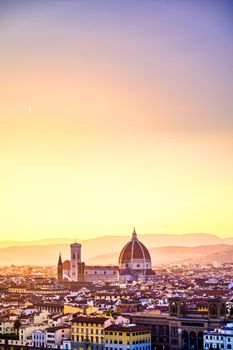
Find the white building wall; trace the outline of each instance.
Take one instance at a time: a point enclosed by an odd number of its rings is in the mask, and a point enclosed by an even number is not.
[[[86,266],[84,270],[84,278],[86,282],[105,281],[114,282],[119,280],[119,269],[116,267],[114,267],[110,268],[109,266],[105,267],[99,266]]]
[[[49,326],[45,325],[47,326],[37,325],[38,326],[32,325],[27,325],[29,326],[24,326],[19,329],[19,340],[24,341],[25,341],[30,337],[32,336],[33,331],[38,330],[43,330],[47,328]]]
[[[16,335],[17,331],[14,328],[14,321],[3,321],[1,322],[0,323],[0,334],[9,333],[15,333]]]

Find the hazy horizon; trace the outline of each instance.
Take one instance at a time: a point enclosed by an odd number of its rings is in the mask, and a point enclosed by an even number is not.
[[[65,240],[73,242],[80,242],[107,237],[121,237],[128,238],[130,241],[132,232],[129,234],[116,234],[118,233],[112,234],[108,233],[110,234],[100,235],[102,234],[96,235],[91,234],[88,236],[87,234],[85,238],[81,238],[77,235],[72,237],[70,236],[53,236],[49,237],[45,236],[38,239],[35,238],[23,239],[12,240],[8,239],[0,239],[0,243],[3,242],[33,242],[48,241]],[[147,233],[143,232],[145,233],[137,233],[139,240],[141,236],[142,240],[144,235],[145,236],[171,236],[169,235],[176,236],[189,236],[187,235],[193,236],[197,235],[214,236],[221,239],[228,239],[233,238],[233,234],[226,237],[220,234],[211,233],[205,232],[198,232],[176,233]]]
[[[69,236],[81,240],[113,232],[123,236],[130,235],[135,225],[137,232],[159,232],[165,234],[195,232],[208,232],[226,237],[233,235],[232,197],[233,192],[233,5],[231,0],[152,1],[148,0],[88,1],[2,0],[0,4],[0,36],[1,42],[0,73],[1,77],[0,96],[0,163],[1,171],[0,194],[0,235],[10,240],[27,240]]]

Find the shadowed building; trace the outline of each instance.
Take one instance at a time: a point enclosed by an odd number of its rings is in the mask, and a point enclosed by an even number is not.
[[[58,280],[61,281],[62,281],[63,277],[63,265],[61,255],[61,254],[60,252],[58,261],[57,270]]]
[[[130,321],[139,325],[150,326],[152,335],[152,348],[159,350],[179,350],[177,349],[187,350],[191,349],[196,350],[203,350],[203,336],[204,330],[217,329],[226,323],[226,310],[225,301],[220,298],[212,298],[207,300],[207,310],[202,312],[196,310],[194,311],[188,310],[186,303],[186,299],[178,297],[169,298],[169,312],[166,314],[162,314],[154,312],[145,312],[125,313],[124,316],[130,318]]]

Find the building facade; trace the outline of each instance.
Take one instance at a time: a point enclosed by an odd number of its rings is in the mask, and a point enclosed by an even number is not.
[[[80,316],[73,319],[71,323],[71,348],[75,350],[85,350],[89,349],[94,350],[104,350],[104,329],[111,324],[111,319],[104,317],[96,317]]]
[[[206,330],[204,333],[204,350],[213,349],[233,349],[233,323],[229,323],[219,329],[212,330]]]
[[[118,325],[114,324],[104,329],[104,336],[105,350],[151,350],[151,332],[149,328],[144,326],[140,326],[133,324],[120,324]]]
[[[141,281],[145,281],[149,280],[154,279],[155,275],[154,271],[152,270],[152,266],[150,254],[148,250],[138,239],[136,231],[134,229],[131,240],[125,245],[120,254],[119,259],[119,278],[121,282]]]
[[[151,258],[148,249],[138,240],[136,231],[134,229],[131,240],[124,246],[119,256],[119,261],[118,266],[110,265],[112,266],[87,266],[81,259],[81,244],[75,243],[70,245],[70,251],[71,255],[70,260],[66,260],[62,264],[61,254],[59,257],[57,269],[58,281],[66,280],[74,282],[91,282],[104,281],[113,282],[117,281],[124,282],[153,280],[155,278],[155,274],[152,268]]]
[[[189,311],[186,306],[186,300],[183,298],[175,297],[169,299],[169,313],[165,314],[158,314],[146,312],[124,314],[125,317],[129,318],[132,323],[151,327],[152,343],[152,348],[156,348],[158,350],[176,350],[180,349],[185,350],[203,350],[204,336],[204,331],[207,329],[217,329],[222,327],[226,322],[226,310],[225,301],[220,298],[214,298],[208,299],[208,306],[207,311],[200,312],[196,311]]]

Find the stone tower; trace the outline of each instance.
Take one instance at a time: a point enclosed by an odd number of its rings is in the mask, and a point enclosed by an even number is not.
[[[79,244],[75,242],[76,243],[74,243],[70,245],[71,251],[71,261],[70,276],[71,280],[77,282],[79,279],[79,271],[78,266],[80,265],[81,261],[81,244]]]
[[[62,261],[61,254],[60,252],[57,266],[57,273],[58,281],[62,281],[63,277],[63,265]]]
[[[209,298],[208,301],[208,318],[211,319],[216,319],[225,318],[226,316],[226,305],[225,301],[221,298],[220,297],[218,298]]]

